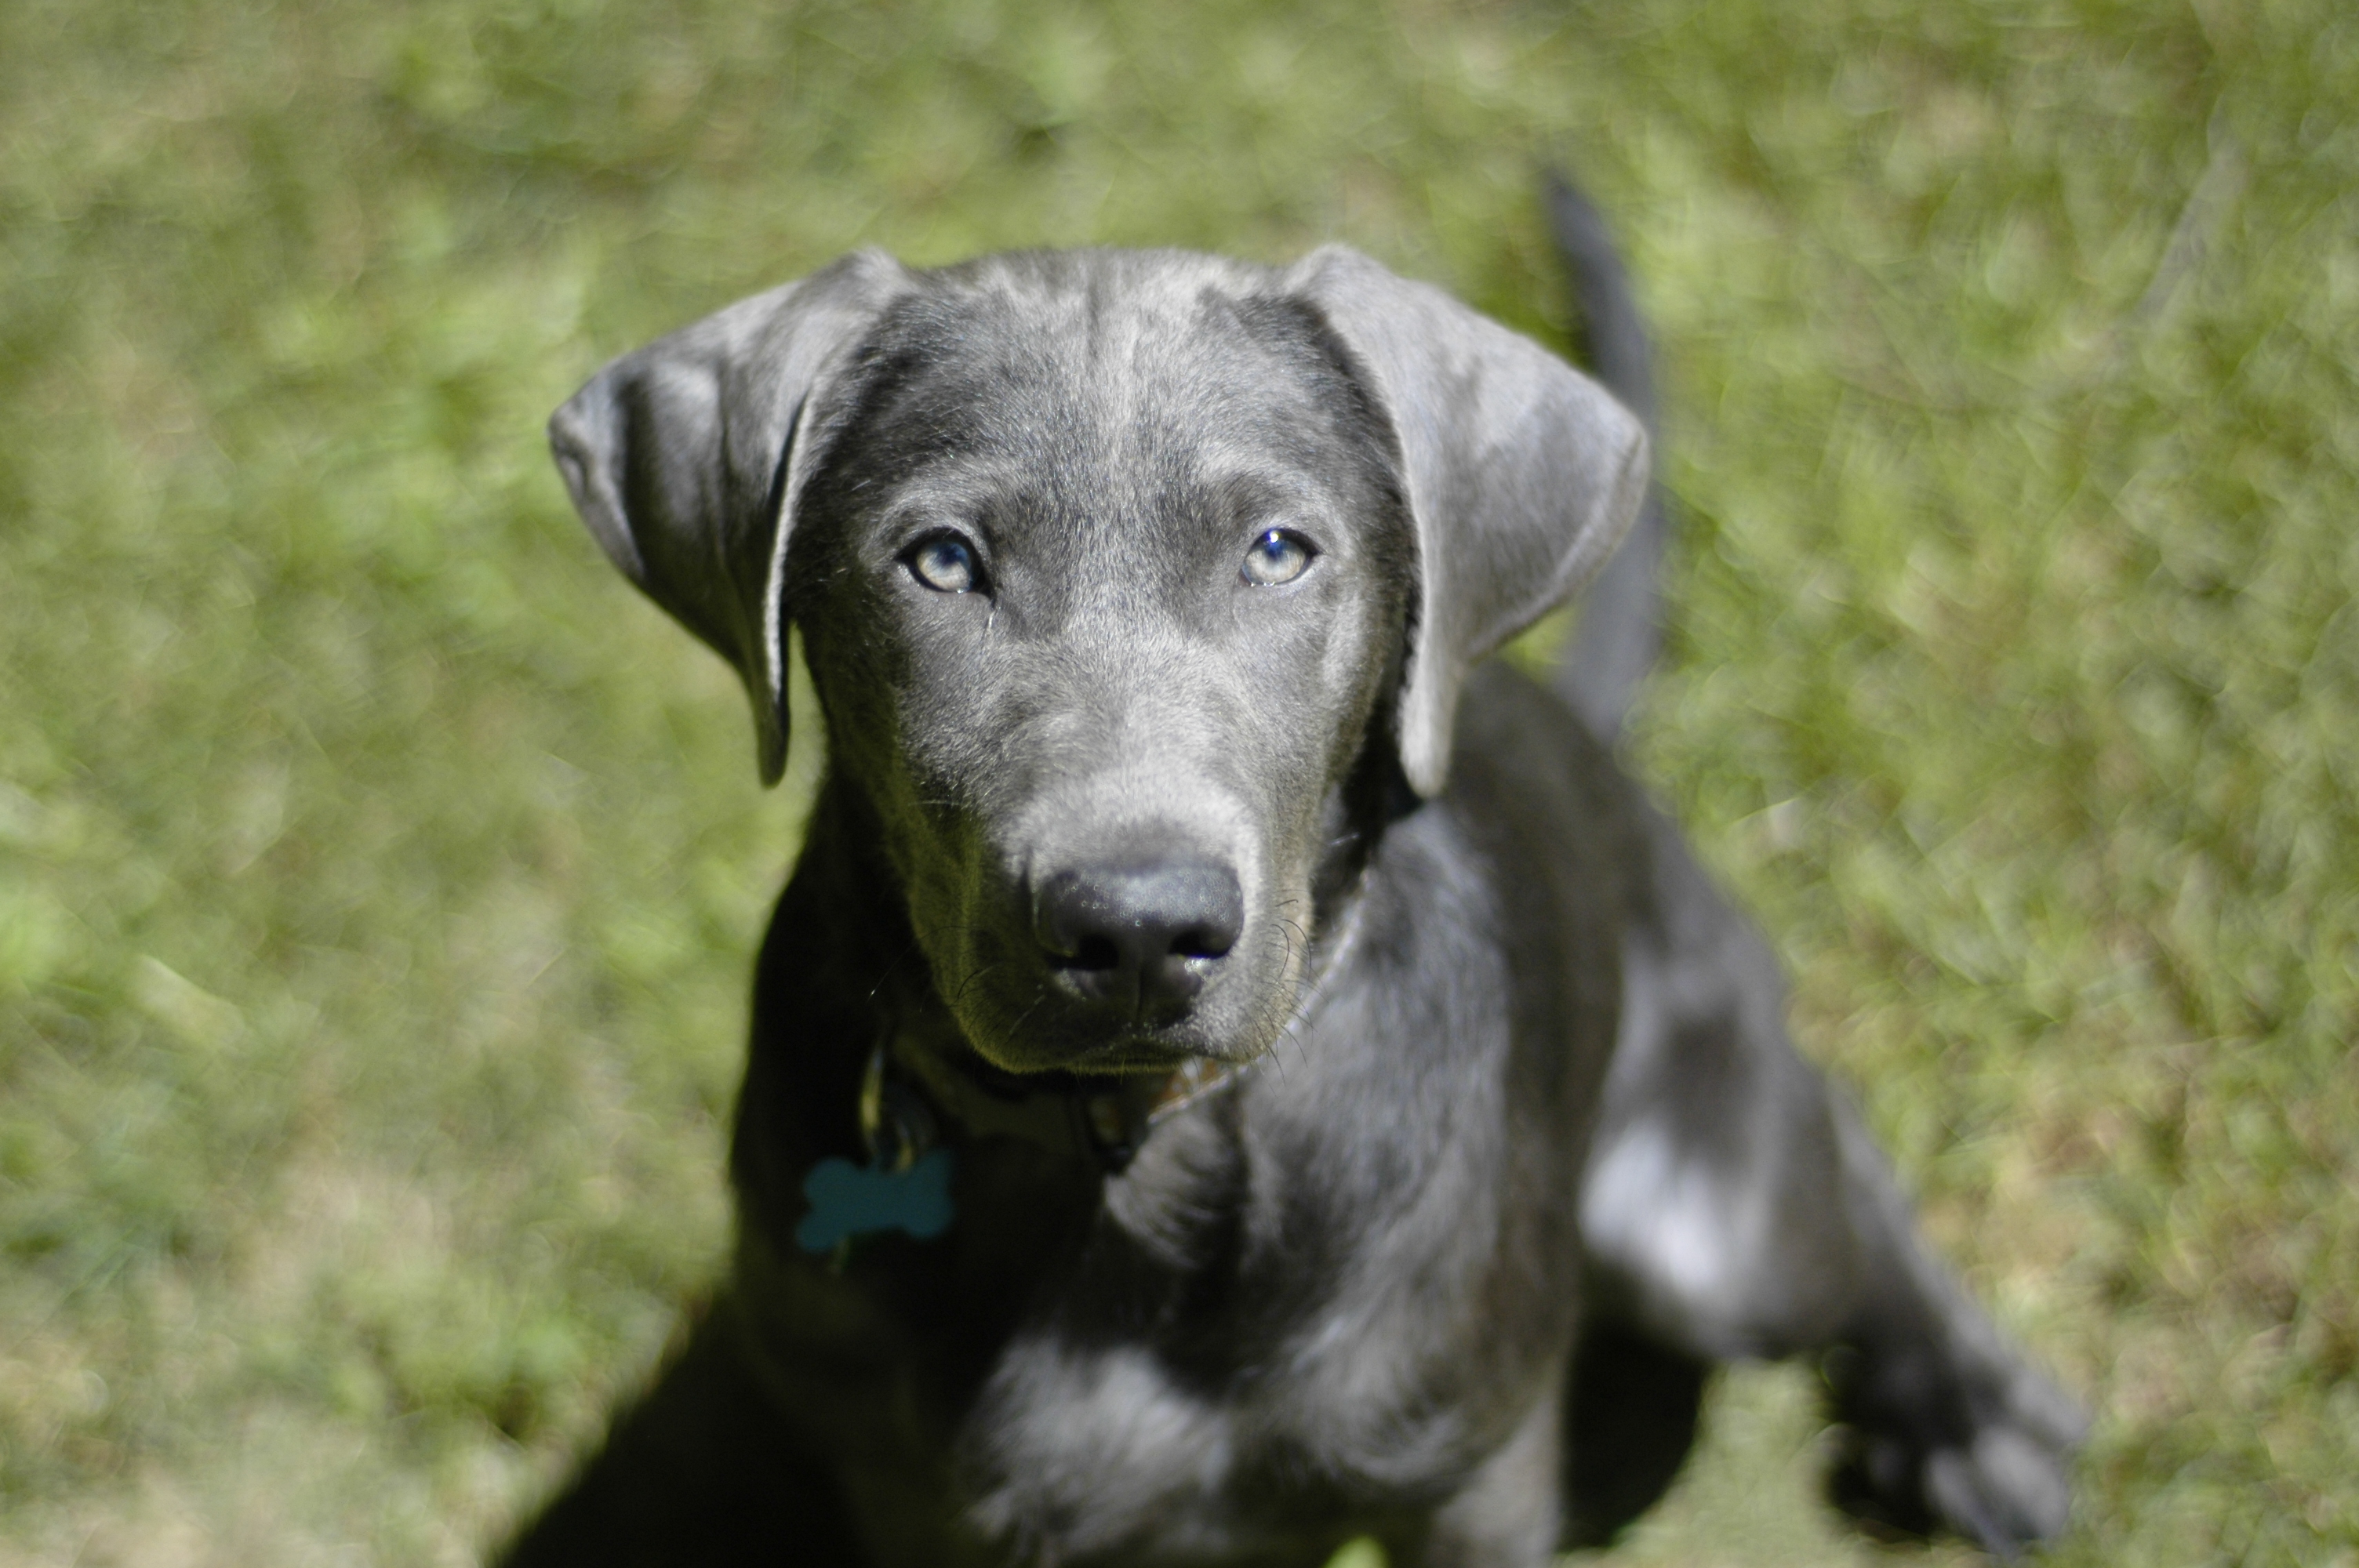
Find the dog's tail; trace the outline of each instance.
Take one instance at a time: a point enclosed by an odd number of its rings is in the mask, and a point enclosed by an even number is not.
[[[1577,624],[1558,656],[1553,684],[1594,735],[1610,742],[1618,735],[1642,679],[1654,664],[1661,645],[1658,579],[1668,543],[1669,525],[1659,482],[1655,481],[1630,532],[1583,598]],[[1585,335],[1589,370],[1640,421],[1659,461],[1658,424],[1651,347],[1624,266],[1599,211],[1563,175],[1550,170],[1543,179],[1549,224],[1571,281],[1574,305]]]

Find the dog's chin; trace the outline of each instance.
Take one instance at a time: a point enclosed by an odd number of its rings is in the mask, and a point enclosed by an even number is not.
[[[1257,1016],[1234,1022],[1223,1019],[1226,1008],[1195,1010],[1158,1028],[1109,1022],[1084,1008],[1053,1013],[1038,1003],[1014,1020],[987,1005],[956,1011],[968,1044],[993,1065],[1015,1074],[1061,1072],[1094,1076],[1167,1075],[1197,1061],[1245,1065],[1268,1052],[1282,1031],[1283,1009],[1257,1010],[1277,1015],[1277,1025],[1263,1028]]]

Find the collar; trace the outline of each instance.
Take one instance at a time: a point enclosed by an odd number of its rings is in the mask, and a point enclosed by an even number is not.
[[[942,1120],[956,1123],[969,1137],[1015,1137],[1059,1152],[1080,1151],[1096,1161],[1108,1174],[1118,1174],[1127,1166],[1156,1126],[1189,1107],[1234,1085],[1255,1065],[1194,1058],[1168,1074],[1095,1076],[1060,1072],[1020,1076],[997,1068],[959,1046],[954,1055],[932,1049],[899,1032],[891,1032],[871,1051],[858,1107],[863,1139],[878,1168],[905,1171],[943,1137]]]

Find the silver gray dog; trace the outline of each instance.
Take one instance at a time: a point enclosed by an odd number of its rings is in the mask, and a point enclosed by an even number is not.
[[[554,417],[555,452],[581,515],[631,579],[743,673],[769,779],[784,763],[788,629],[799,628],[828,730],[828,762],[803,852],[764,946],[733,1164],[742,1217],[733,1276],[660,1381],[510,1552],[517,1563],[1305,1563],[1369,1534],[1400,1564],[1528,1564],[1612,1534],[1662,1492],[1690,1444],[1707,1363],[1735,1357],[1817,1357],[1845,1436],[1832,1489],[1854,1515],[1897,1531],[1952,1529],[2005,1555],[2061,1529],[2082,1419],[1930,1260],[1857,1118],[1789,1045],[1776,961],[1611,756],[1622,710],[1652,654],[1661,514],[1649,503],[1646,341],[1595,213],[1561,186],[1552,205],[1605,390],[1529,341],[1339,247],[1280,270],[1176,252],[1014,254],[921,273],[869,252],[736,306],[610,364]],[[1484,657],[1598,575],[1637,518],[1549,689]]]

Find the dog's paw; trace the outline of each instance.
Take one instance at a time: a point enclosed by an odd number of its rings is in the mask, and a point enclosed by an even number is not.
[[[2048,1379],[2015,1361],[1994,1341],[1967,1347],[1947,1366],[1851,1364],[1828,1368],[1843,1426],[1828,1490],[1833,1503],[1874,1533],[1920,1538],[1946,1530],[1963,1537],[2002,1561],[2061,1534],[2070,1516],[2072,1461],[2087,1432],[2087,1417],[2072,1399]]]

